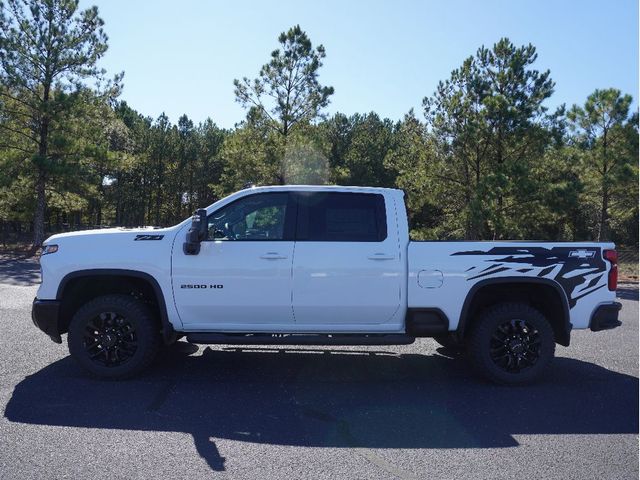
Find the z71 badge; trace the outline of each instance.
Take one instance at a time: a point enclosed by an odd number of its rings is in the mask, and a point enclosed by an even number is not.
[[[141,234],[136,236],[133,241],[157,240],[162,240],[164,237],[164,235],[154,234]]]

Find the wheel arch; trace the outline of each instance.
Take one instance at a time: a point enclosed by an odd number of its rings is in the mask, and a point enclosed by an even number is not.
[[[539,309],[549,320],[553,328],[556,342],[564,346],[569,346],[571,329],[569,303],[565,293],[560,284],[550,279],[533,277],[501,277],[497,278],[481,280],[471,287],[465,299],[460,315],[457,332],[463,338],[477,315],[490,306],[507,301],[523,301]],[[539,303],[534,296],[536,292],[542,299],[549,300],[549,303]]]
[[[121,293],[129,289],[137,291],[142,287],[149,300],[154,302],[155,311],[158,317],[165,342],[170,343],[175,339],[176,333],[168,318],[167,307],[163,291],[158,282],[151,274],[137,270],[121,269],[85,269],[72,272],[64,276],[59,285],[56,294],[56,299],[61,302],[61,311],[62,329],[66,330],[73,314],[79,306],[81,301],[85,302],[102,294]],[[82,285],[81,281],[98,280],[106,280],[103,292],[100,288],[92,289]],[[70,297],[75,293],[84,293],[78,300]]]

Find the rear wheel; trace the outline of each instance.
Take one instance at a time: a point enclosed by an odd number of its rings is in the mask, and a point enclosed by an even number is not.
[[[526,304],[516,303],[503,303],[490,308],[475,321],[469,336],[469,353],[475,367],[483,376],[497,383],[515,385],[532,382],[541,376],[553,358],[555,349],[555,342],[552,328],[547,319],[537,310]]]
[[[79,309],[73,317],[69,327],[68,344],[71,356],[86,369],[96,375],[107,378],[125,378],[137,374],[149,365],[155,357],[161,344],[161,339],[158,325],[146,305],[133,297],[125,295],[106,295],[92,300]]]

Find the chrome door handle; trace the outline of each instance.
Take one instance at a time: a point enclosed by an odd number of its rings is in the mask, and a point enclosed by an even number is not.
[[[369,254],[368,259],[373,260],[391,260],[395,259],[395,255],[391,255],[383,253],[376,253],[371,255],[370,256]]]
[[[260,256],[261,259],[273,260],[274,259],[285,259],[288,257],[275,252],[268,252]]]

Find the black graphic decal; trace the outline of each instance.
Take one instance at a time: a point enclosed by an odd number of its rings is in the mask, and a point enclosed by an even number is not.
[[[452,256],[477,256],[492,257],[483,261],[492,263],[489,267],[485,268],[475,275],[468,278],[468,280],[488,277],[492,275],[514,269],[520,273],[525,273],[535,269],[541,269],[536,273],[537,277],[554,279],[565,292],[569,301],[570,308],[574,307],[578,300],[604,286],[595,286],[603,277],[606,270],[606,263],[601,257],[599,247],[588,247],[577,249],[573,247],[494,247],[485,252],[479,250],[453,253]],[[520,265],[528,267],[518,269]]]
[[[574,298],[574,304],[580,299],[599,289],[604,287],[606,285],[602,285],[600,286],[595,288],[578,296]]]
[[[603,276],[602,274],[595,277],[585,286],[580,289],[579,293],[584,291],[590,288],[595,286],[602,277]]]
[[[510,268],[508,267],[500,267],[486,272],[484,272],[469,278],[470,279],[475,279],[490,276],[490,275],[504,271],[510,270]]]
[[[555,267],[556,266],[551,266],[543,269],[539,272],[537,276],[540,277],[544,277],[550,273],[552,272]]]
[[[496,263],[498,264],[491,265],[482,270],[481,271],[480,273],[486,272],[488,270],[502,266],[502,264],[500,263]]]

